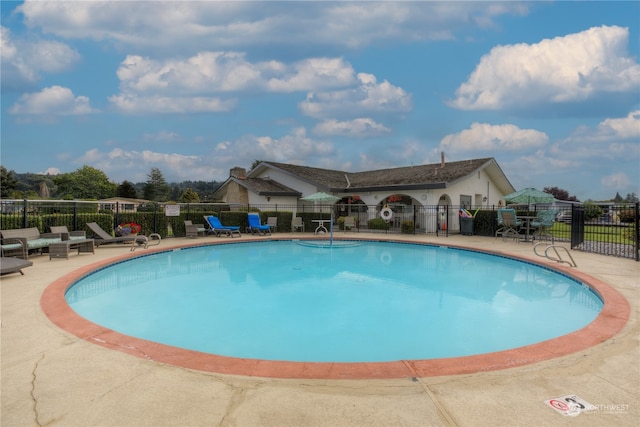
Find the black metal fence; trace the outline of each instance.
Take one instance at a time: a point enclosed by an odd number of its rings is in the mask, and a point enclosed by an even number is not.
[[[434,205],[430,206],[406,205],[401,204],[389,206],[356,204],[342,205],[317,204],[275,205],[208,203],[177,204],[173,203],[152,203],[141,205],[115,202],[107,204],[95,201],[33,200],[4,200],[0,201],[0,230],[35,227],[43,233],[48,232],[50,226],[65,225],[71,230],[87,230],[87,222],[96,222],[107,231],[114,230],[119,224],[133,222],[140,224],[144,234],[156,233],[164,237],[185,236],[184,220],[190,220],[195,224],[204,223],[204,215],[217,215],[224,225],[239,225],[243,231],[247,226],[247,212],[258,212],[265,224],[269,217],[276,217],[276,231],[290,232],[293,216],[301,217],[306,232],[314,232],[319,225],[318,220],[332,221],[334,229],[349,232],[365,232],[447,235],[462,233],[493,237],[498,229],[497,206],[468,209],[473,214],[472,218],[463,217],[459,206]],[[518,217],[536,217],[542,210],[554,209],[555,220],[546,237],[559,242],[569,242],[573,249],[640,260],[639,245],[639,209],[637,203],[609,205],[595,208],[585,205],[558,207],[543,206],[515,207]],[[345,217],[354,218],[355,226],[344,230]],[[535,228],[530,231],[534,237]]]

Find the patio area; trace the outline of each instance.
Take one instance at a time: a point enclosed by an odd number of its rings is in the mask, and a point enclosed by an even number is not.
[[[72,254],[68,260],[49,260],[48,256],[31,256],[34,266],[24,270],[25,275],[2,275],[1,426],[55,425],[64,426],[386,426],[566,426],[636,426],[640,415],[640,329],[638,322],[640,303],[640,262],[576,251],[570,251],[578,266],[574,270],[607,283],[623,295],[631,306],[630,318],[620,333],[600,344],[568,355],[518,367],[470,374],[392,379],[283,379],[219,374],[180,367],[90,343],[59,328],[43,313],[40,302],[44,290],[59,277],[90,264],[130,255],[128,247],[98,247],[94,254]],[[360,233],[356,236],[339,232],[335,236],[402,240],[468,247],[516,255],[539,262],[544,260],[535,256],[531,244],[477,236],[391,235]],[[564,416],[544,402],[549,399],[574,394],[597,408],[574,416]],[[225,241],[232,238],[207,237],[198,239],[171,238],[146,251]],[[273,238],[301,238],[300,234],[276,233]],[[244,235],[233,242],[258,240],[266,237]]]

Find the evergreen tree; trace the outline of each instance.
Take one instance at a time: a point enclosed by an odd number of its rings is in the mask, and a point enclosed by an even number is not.
[[[200,199],[198,193],[194,191],[190,188],[187,188],[182,194],[179,199],[179,202],[184,203],[199,203]]]
[[[116,196],[126,198],[130,198],[134,199],[138,197],[137,192],[135,188],[132,183],[126,180],[125,179],[118,187],[116,191]]]
[[[143,192],[144,194],[144,198],[151,201],[160,202],[168,201],[170,196],[171,188],[167,183],[161,171],[157,168],[152,168],[149,174],[147,175],[148,179],[145,184]]]

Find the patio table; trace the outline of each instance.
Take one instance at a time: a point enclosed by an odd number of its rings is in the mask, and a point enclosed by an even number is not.
[[[77,249],[78,254],[83,253],[95,253],[95,244],[94,239],[74,239],[72,240],[68,240],[55,243],[49,245],[49,256],[50,260],[53,258],[63,258],[68,259],[70,251],[73,249]]]
[[[321,231],[327,233],[328,231],[324,224],[325,223],[331,222],[331,220],[329,219],[321,219],[317,220],[313,220],[311,221],[319,224],[314,233],[317,234]]]
[[[531,221],[537,218],[537,216],[522,216],[518,215],[516,219],[521,220],[525,223],[525,236],[523,240],[522,241],[528,242],[533,240],[531,239],[530,238],[530,225]]]

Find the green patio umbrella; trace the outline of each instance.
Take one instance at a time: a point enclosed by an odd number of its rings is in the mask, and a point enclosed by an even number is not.
[[[324,192],[318,192],[302,198],[300,200],[312,202],[327,203],[334,203],[341,198]]]
[[[553,195],[533,188],[526,188],[504,196],[503,199],[507,202],[515,204],[541,204],[552,203],[556,200]]]
[[[334,203],[341,198],[330,194],[322,192],[318,192],[302,198],[300,200],[318,203],[326,203],[330,204]],[[330,234],[330,244],[334,243],[333,242],[333,209],[331,209]]]

